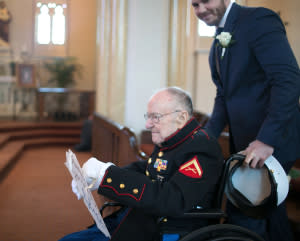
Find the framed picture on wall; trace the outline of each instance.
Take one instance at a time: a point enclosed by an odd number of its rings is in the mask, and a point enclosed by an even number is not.
[[[36,87],[35,70],[35,66],[32,64],[17,64],[16,69],[17,78],[17,82],[18,86],[23,87],[32,88]]]

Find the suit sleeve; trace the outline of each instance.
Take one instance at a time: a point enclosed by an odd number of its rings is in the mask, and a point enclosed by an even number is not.
[[[213,81],[216,86],[216,91],[217,91],[214,103],[213,111],[211,117],[206,125],[206,128],[210,130],[213,135],[214,135],[217,139],[224,128],[227,122],[227,114],[224,97],[224,93],[223,89],[220,84],[219,77],[216,69],[215,56],[214,52],[215,50],[215,46],[216,42],[214,41],[210,50],[209,59],[209,63],[211,72],[211,76]]]
[[[251,42],[251,46],[255,54],[257,59],[264,71],[269,82],[271,91],[268,111],[268,115],[263,122],[257,136],[257,139],[276,148],[276,147],[280,147],[280,143],[293,116],[299,109],[300,81],[300,73],[297,63],[287,39],[284,27],[279,17],[274,13],[270,11],[267,14],[257,17],[254,31],[256,32],[255,38]]]
[[[217,138],[218,138],[221,133],[226,125],[228,120],[225,102],[224,97],[223,91],[217,84],[217,93],[215,98],[214,103],[213,111],[211,117],[207,123],[205,127],[210,130],[213,135]]]

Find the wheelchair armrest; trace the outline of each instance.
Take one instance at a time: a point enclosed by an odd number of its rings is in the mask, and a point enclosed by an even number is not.
[[[103,216],[103,212],[106,207],[116,207],[120,206],[118,207],[123,207],[124,205],[120,203],[116,202],[105,202],[101,208],[100,207],[100,212],[101,216]]]
[[[216,209],[210,208],[212,209],[205,208],[207,209],[199,209],[193,210],[189,212],[184,213],[182,216],[176,217],[172,217],[173,221],[175,218],[176,220],[193,219],[197,220],[206,219],[204,220],[210,219],[208,220],[215,219],[220,219],[225,218],[226,220],[227,216],[226,213],[220,209]],[[161,224],[165,222],[168,218],[169,217],[161,217],[158,219],[158,223]]]
[[[196,218],[202,219],[200,218],[207,219],[211,219],[226,218],[226,214],[223,210],[219,209],[197,209],[197,210],[189,212],[183,214],[182,218]]]

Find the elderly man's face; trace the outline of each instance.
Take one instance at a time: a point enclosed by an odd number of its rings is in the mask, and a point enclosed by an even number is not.
[[[194,11],[195,15],[201,20],[205,22],[207,25],[212,26],[218,26],[222,18],[226,11],[226,9],[230,3],[230,0],[192,0],[192,4]]]
[[[163,91],[158,93],[151,98],[148,104],[147,108],[147,112],[148,118],[146,122],[146,128],[151,130],[153,143],[158,145],[162,143],[165,139],[171,135],[181,127],[177,120],[179,113],[180,115],[180,110],[176,109],[176,105],[172,99],[172,98],[167,92]]]

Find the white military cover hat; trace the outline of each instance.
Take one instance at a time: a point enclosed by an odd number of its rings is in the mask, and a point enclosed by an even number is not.
[[[269,213],[271,211],[284,201],[288,193],[289,187],[289,183],[287,175],[277,159],[271,156],[266,159],[263,168],[250,168],[249,166],[245,166],[241,160],[232,162],[225,187],[225,192],[228,199],[246,215],[256,218],[265,218]]]

